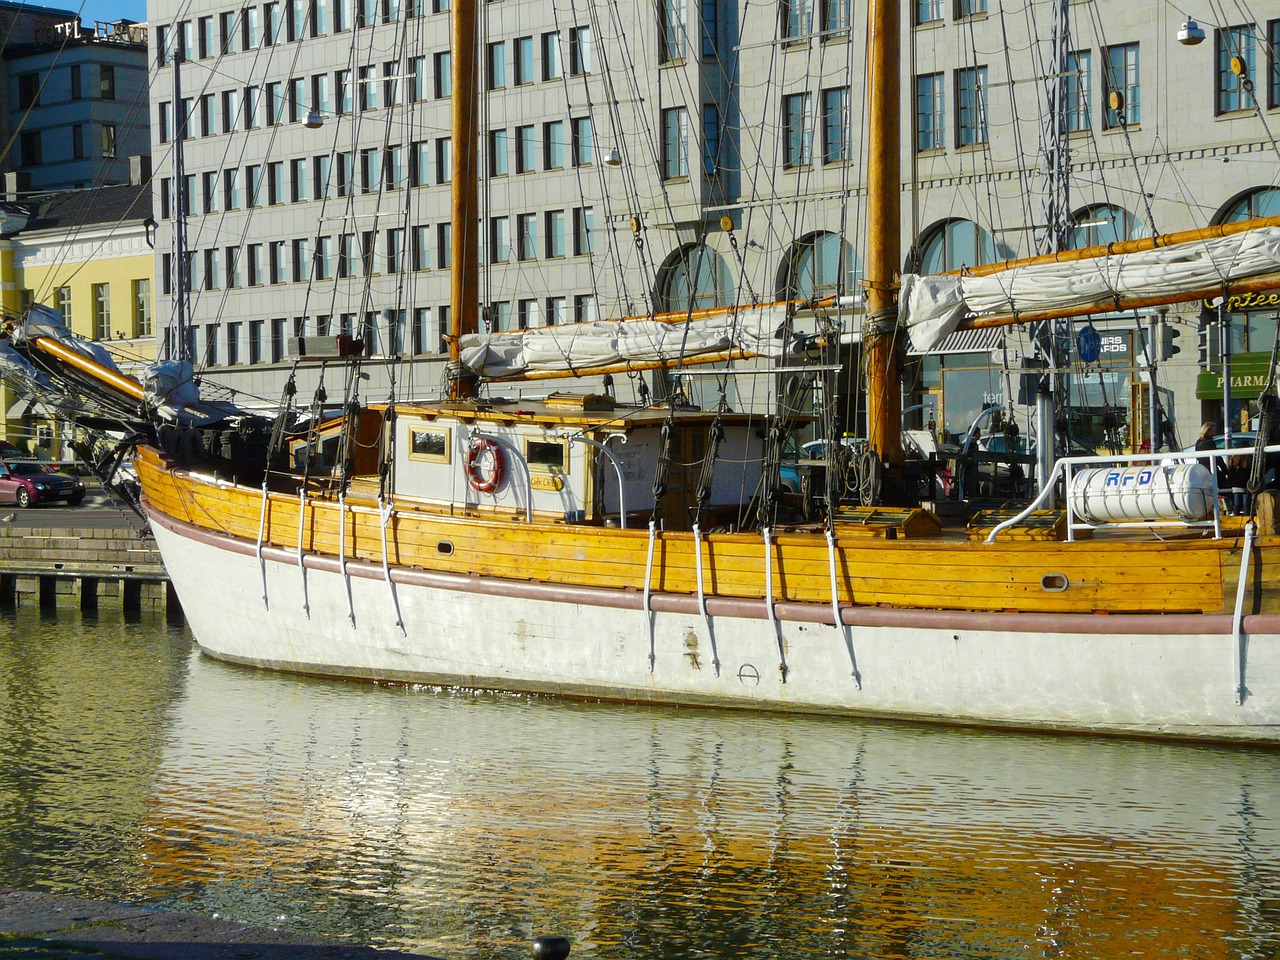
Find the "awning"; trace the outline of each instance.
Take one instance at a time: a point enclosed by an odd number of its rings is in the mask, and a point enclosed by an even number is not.
[[[928,351],[908,350],[908,355],[916,356],[967,353],[988,353],[1001,347],[1006,331],[999,328],[987,328],[983,329],[954,331],[943,339],[937,347]]]
[[[14,420],[24,418],[32,413],[37,401],[33,398],[23,397],[13,404],[6,412],[6,419]]]

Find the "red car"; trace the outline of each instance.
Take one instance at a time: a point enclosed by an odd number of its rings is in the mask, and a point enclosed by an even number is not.
[[[40,503],[62,500],[73,506],[79,504],[85,496],[85,488],[82,479],[70,475],[48,471],[39,463],[33,461],[7,460],[0,462],[0,501],[14,503],[25,508]]]

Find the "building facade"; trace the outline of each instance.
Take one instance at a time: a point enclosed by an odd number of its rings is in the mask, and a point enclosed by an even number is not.
[[[860,266],[866,228],[865,33],[851,0],[617,4],[598,10],[536,0],[494,0],[482,6],[479,171],[482,175],[483,326],[500,329],[774,300],[837,297],[837,308],[800,312],[799,328],[859,340]],[[162,299],[189,288],[182,332],[199,367],[246,399],[272,404],[293,367],[290,341],[345,333],[362,340],[368,397],[386,389],[393,369],[402,395],[436,394],[442,381],[449,308],[450,180],[458,160],[450,135],[451,90],[448,0],[268,0],[262,3],[160,0],[151,6],[152,138],[156,161],[157,275]],[[982,0],[920,0],[904,9],[901,63],[902,269],[933,271],[1201,226],[1274,209],[1280,18],[1205,25],[1204,43],[1179,43],[1182,14],[1153,0],[1124,5],[1033,3],[1008,14]],[[1212,304],[1153,315],[1110,315],[1042,331],[955,338],[927,357],[908,357],[906,403],[945,439],[958,437],[993,405],[1024,419],[1036,363],[1056,368],[1061,421],[1088,448],[1138,449],[1150,441],[1151,359],[1157,359],[1155,390],[1182,446],[1216,407],[1203,373],[1213,372],[1217,308]],[[1252,355],[1275,334],[1271,313],[1239,304],[1226,341]],[[710,386],[733,404],[771,404],[774,384],[759,376],[748,386]],[[847,380],[834,384],[848,429],[861,417],[854,346]],[[314,364],[297,370],[303,396],[323,375]],[[1087,325],[1103,347],[1083,355],[1077,346]],[[180,205],[188,214],[181,244],[175,226]]]
[[[136,183],[48,195],[38,201],[5,204],[4,232],[0,237],[0,282],[4,314],[16,317],[36,303],[59,309],[75,337],[102,342],[121,370],[131,374],[156,358],[156,331],[154,317],[154,223],[151,219],[151,189],[144,158],[134,158]],[[50,420],[40,406],[0,383],[0,406],[5,412],[2,438],[47,459],[71,459],[63,443],[75,435],[69,425]]]
[[[6,4],[4,12],[24,27],[17,36],[7,35],[1,62],[5,92],[0,130],[8,147],[3,159],[8,199],[24,199],[28,194],[130,183],[129,157],[149,154],[150,134],[147,103],[148,83],[145,28],[127,21],[84,27],[76,13]]]

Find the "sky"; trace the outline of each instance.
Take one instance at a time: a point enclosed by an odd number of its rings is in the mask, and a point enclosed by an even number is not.
[[[62,2],[55,0],[40,0],[36,5],[75,11],[79,11],[82,21],[89,24],[99,20],[106,22],[125,19],[141,22],[146,20],[146,0],[69,0]]]

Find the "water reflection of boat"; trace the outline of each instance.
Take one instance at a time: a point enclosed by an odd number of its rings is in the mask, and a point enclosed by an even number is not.
[[[551,931],[572,934],[577,956],[760,956],[787,947],[809,955],[1026,957],[1031,950],[1066,956],[1237,957],[1276,949],[1280,910],[1280,769],[1247,752],[1143,743],[1075,740],[827,720],[611,706],[298,680],[244,671],[195,657],[186,696],[173,712],[150,819],[146,862],[152,883],[241,920],[286,919],[311,929],[455,958],[523,955],[528,936]]]

